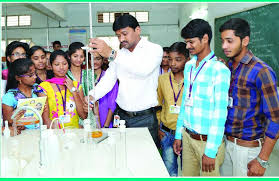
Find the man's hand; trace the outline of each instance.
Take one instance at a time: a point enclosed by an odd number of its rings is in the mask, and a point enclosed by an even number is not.
[[[182,154],[181,153],[182,148],[181,145],[181,140],[175,139],[174,144],[173,142],[173,146],[174,152],[178,155]]]
[[[159,129],[158,130],[158,135],[160,142],[165,135],[165,133]]]
[[[108,46],[105,42],[106,41],[96,38],[92,38],[91,37],[90,42],[88,46],[94,49],[89,51],[92,53],[96,53],[95,52],[99,53],[102,57],[107,58],[110,56],[112,50],[111,47]]]
[[[202,171],[205,172],[213,172],[211,171],[215,170],[215,158],[211,158],[209,157],[204,154],[203,153],[202,160]]]
[[[83,103],[83,108],[86,113],[88,113],[88,96],[85,96],[84,101],[85,99],[84,105]],[[89,96],[89,101],[91,102],[89,105],[90,109],[91,109],[95,106],[91,103],[93,102],[94,103],[95,102],[93,97],[90,95]]]
[[[248,169],[247,176],[263,176],[265,172],[266,168],[263,168],[260,164],[256,159],[254,159],[248,163],[247,167]]]

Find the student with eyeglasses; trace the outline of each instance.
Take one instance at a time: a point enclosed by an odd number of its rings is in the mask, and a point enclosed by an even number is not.
[[[10,64],[9,68],[9,72],[7,84],[6,89],[7,93],[2,97],[3,120],[8,120],[9,124],[9,126],[12,126],[13,122],[11,118],[13,111],[17,108],[18,100],[18,99],[33,98],[38,97],[39,92],[37,88],[38,86],[39,85],[35,83],[36,80],[35,67],[31,60],[26,58],[20,58]],[[38,124],[29,124],[31,125],[19,126],[18,125],[18,130],[21,130],[26,128],[29,129],[33,129],[38,127]]]
[[[8,68],[9,66],[9,64],[13,62],[17,59],[22,58],[26,58],[26,54],[29,49],[29,45],[26,43],[21,42],[17,41],[15,41],[11,42],[6,48],[6,52],[5,52],[7,63]]]
[[[7,68],[3,67],[2,74],[2,87],[6,87],[6,83],[8,78],[8,69],[9,65],[17,59],[22,58],[26,58],[26,53],[29,49],[29,45],[26,43],[21,42],[17,41],[14,41],[10,43],[6,48],[5,54],[6,58],[6,62]],[[1,90],[2,94],[6,93],[5,92],[4,89]]]

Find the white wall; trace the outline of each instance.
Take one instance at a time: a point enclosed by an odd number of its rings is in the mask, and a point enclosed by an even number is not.
[[[139,3],[101,3],[93,4],[92,2],[93,28],[93,36],[114,36],[114,33],[112,29],[112,24],[97,23],[97,12],[110,11],[149,11],[149,23],[141,23],[142,35],[148,35],[150,40],[163,46],[167,46],[178,40],[178,21],[179,17],[177,4]],[[69,32],[70,28],[87,29],[87,35],[89,38],[89,22],[88,3],[66,3],[64,11],[66,21],[59,22],[50,18],[49,19],[49,25],[47,26],[47,17],[40,13],[23,6],[8,7],[8,15],[32,14],[32,27],[14,28],[9,27],[7,37],[10,38],[32,38],[32,40],[36,45],[46,46],[46,41],[47,27],[49,28],[49,43],[59,39],[63,45],[69,45]]]
[[[147,3],[92,3],[93,27],[93,36],[114,36],[114,32],[112,30],[112,24],[97,23],[97,12],[118,11],[149,11],[149,23],[140,23],[142,30],[142,35],[148,35],[150,40],[163,46],[168,46],[177,41],[184,41],[180,36],[180,31],[190,20],[189,16],[200,8],[208,8],[208,14],[205,18],[211,25],[214,32],[214,20],[215,18],[238,12],[260,6],[261,6],[267,3]],[[8,38],[31,38],[34,43],[39,45],[46,46],[47,28],[49,26],[49,43],[59,39],[63,45],[69,45],[69,30],[72,28],[87,30],[87,35],[89,38],[89,22],[88,3],[76,3],[54,4],[48,3],[48,7],[64,7],[64,16],[67,21],[59,22],[50,18],[49,19],[49,25],[47,25],[47,18],[45,15],[23,6],[8,6],[8,15],[32,14],[32,27],[16,28],[8,28]],[[214,42],[213,40],[210,47],[214,47]],[[56,8],[55,12],[59,14],[57,8]],[[3,8],[3,15],[5,12],[5,8]],[[3,33],[3,40],[4,38],[5,33]]]

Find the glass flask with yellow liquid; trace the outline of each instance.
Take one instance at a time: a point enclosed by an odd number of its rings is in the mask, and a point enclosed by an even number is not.
[[[103,133],[101,129],[99,117],[96,115],[95,116],[95,124],[92,126],[91,135],[92,138],[97,138],[102,137]]]

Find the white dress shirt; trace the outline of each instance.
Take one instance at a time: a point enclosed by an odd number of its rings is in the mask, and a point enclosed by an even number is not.
[[[150,42],[146,40],[141,39],[138,43],[134,50],[131,53],[128,49],[124,48],[118,51],[115,60],[110,63],[105,75],[102,78],[95,88],[95,92],[93,89],[88,93],[93,96],[96,101],[101,98],[105,95],[111,90],[118,79],[119,79],[119,86],[118,95],[116,101],[119,106],[124,110],[129,111],[139,111],[147,109],[158,105],[157,96],[157,91],[159,71],[158,70],[162,61],[163,51],[161,46]]]

